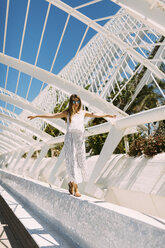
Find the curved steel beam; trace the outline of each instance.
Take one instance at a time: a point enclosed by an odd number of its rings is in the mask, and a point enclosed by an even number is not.
[[[30,125],[27,123],[18,119],[13,118],[10,116],[0,113],[0,117],[2,120],[5,119],[11,122],[15,123],[21,127],[22,129],[22,127],[28,130],[33,133],[41,139],[45,141],[51,139],[49,138],[53,137],[48,134],[35,128],[31,125]]]
[[[150,1],[140,0],[111,0],[123,8],[126,9],[127,12],[135,18],[139,19],[140,20],[144,23],[157,31],[161,34],[165,36],[165,29],[164,25],[165,21],[165,14],[163,10],[157,4],[158,1],[148,0]],[[165,7],[165,2],[164,4],[164,9]],[[154,5],[152,4],[155,3]]]
[[[3,144],[11,150],[9,151],[19,151],[22,147],[23,146],[16,144],[18,143],[14,143],[12,140],[11,142],[7,137],[6,140],[4,135],[2,138],[1,136],[1,144],[0,142],[1,146]],[[9,143],[10,142],[10,145]]]
[[[160,70],[154,65],[135,50],[128,44],[122,41],[121,39],[114,35],[115,34],[111,32],[105,28],[86,16],[59,0],[47,0],[47,1],[52,3],[52,4],[61,9],[69,14],[82,22],[88,26],[88,25],[96,31],[101,34],[115,44],[120,48],[127,52],[129,54],[136,60],[153,72],[159,79],[164,79],[165,77],[164,73]],[[136,5],[139,3],[135,2],[137,3]]]
[[[65,94],[70,96],[71,94],[76,93],[79,95],[86,106],[92,106],[93,109],[97,111],[105,112],[111,114],[117,114],[119,117],[128,116],[125,112],[116,107],[111,103],[109,103],[103,99],[102,99],[97,95],[84,89],[81,87],[72,83],[67,80],[62,78],[59,76],[49,72],[45,70],[28,63],[6,55],[1,54],[0,52],[0,63],[4,64],[16,69],[29,75],[41,81],[45,82],[50,85],[51,85],[65,93]]]
[[[122,118],[124,119],[118,120],[116,122],[116,128],[121,129],[122,129],[134,126],[134,125],[138,125],[153,122],[160,121],[165,119],[165,106],[160,106],[162,107],[159,107],[144,111],[140,112],[128,117]]]
[[[5,137],[1,137],[1,144],[0,142],[1,146],[3,144],[10,149],[13,150],[13,146],[15,150],[15,148],[20,148],[21,146],[14,144],[16,143],[11,142],[9,143],[8,137],[6,140]]]
[[[20,137],[23,141],[29,143],[27,144],[32,144],[37,142],[37,141],[33,139],[28,136],[23,134],[20,132],[17,131],[19,130],[15,131],[17,130],[10,128],[12,127],[8,127],[4,125],[0,124],[0,129],[4,130],[15,135],[16,136],[20,139]]]
[[[5,145],[1,144],[0,143],[0,147],[3,149],[0,149],[4,151],[4,153],[6,153],[12,151],[8,149],[7,149]]]
[[[2,137],[6,139],[8,143],[9,144],[13,143],[13,146],[15,144],[19,146],[20,147],[25,146],[23,145],[27,145],[21,141],[14,138],[10,136],[5,133],[5,135],[2,133],[0,133],[1,138],[0,139],[0,143],[2,139]]]
[[[35,114],[39,114],[42,115],[47,114],[46,112],[40,109],[35,107],[34,105],[23,98],[19,96],[19,97],[15,94],[9,91],[5,90],[1,88],[0,89],[0,100],[7,102],[14,105],[14,106],[18,106],[20,108],[24,110],[27,110]],[[65,121],[64,121],[61,119],[44,119],[45,121],[59,130],[64,133],[66,132],[66,126]]]

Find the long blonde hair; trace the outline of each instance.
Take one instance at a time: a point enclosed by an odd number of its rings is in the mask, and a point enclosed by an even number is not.
[[[72,94],[70,97],[69,102],[69,106],[67,110],[67,111],[69,115],[69,121],[71,124],[72,118],[72,116],[76,113],[81,109],[81,105],[82,105],[80,97],[75,94]],[[76,98],[80,101],[79,106],[77,110],[78,111],[74,111],[73,104],[73,99],[75,99]]]

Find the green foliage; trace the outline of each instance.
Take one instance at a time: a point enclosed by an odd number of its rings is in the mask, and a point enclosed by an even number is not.
[[[50,148],[47,153],[47,157],[51,157],[51,155],[52,153]]]
[[[59,156],[64,144],[64,142],[61,143],[56,145],[55,145],[53,149],[52,147],[53,156]]]
[[[132,144],[130,146],[128,155],[129,154],[131,156],[137,157],[135,156],[141,156],[143,154],[145,139],[146,138],[140,137],[138,139],[134,140]]]
[[[103,133],[105,134],[101,134],[88,137],[87,141],[86,142],[86,149],[88,153],[91,149],[91,155],[96,155],[100,154],[102,148],[108,135],[108,133]],[[124,138],[122,138],[122,139],[116,148],[114,152],[114,154],[122,154],[126,153],[124,142]],[[131,138],[130,139],[131,141]]]
[[[140,112],[141,111],[146,110],[157,107],[160,103],[160,101],[164,101],[164,100],[160,94],[159,92],[155,91],[156,88],[154,84],[149,84],[151,85],[145,85],[138,96],[137,97],[134,101],[131,106],[127,111],[127,113],[131,114]]]
[[[68,98],[63,102],[62,106],[61,103],[57,104],[56,105],[54,109],[54,113],[62,112],[62,111],[66,110],[67,107],[69,102],[69,98]]]
[[[141,133],[132,135],[128,135],[128,140],[130,145],[130,149],[129,156],[138,156],[143,154],[147,156],[152,156],[160,152],[165,151],[164,148],[165,138],[164,140],[165,127],[163,133],[160,133],[158,127],[158,133],[154,136],[144,137]],[[143,86],[139,94],[137,95],[135,100],[130,105],[127,111],[128,114],[132,114],[137,113],[141,111],[153,108],[165,104],[164,98],[157,88],[153,81],[151,84]],[[118,95],[113,102],[114,105],[123,110],[131,101],[132,98],[136,92],[136,90],[140,81],[144,75],[147,69],[144,65],[136,73],[132,78],[126,86],[126,80],[121,81],[123,82],[117,81],[120,88],[124,87],[121,94]],[[99,154],[103,146],[108,134],[104,133],[105,134],[101,134],[89,137],[86,141],[86,146],[87,152],[91,150],[91,154],[94,155]],[[48,124],[45,131],[50,134],[54,137],[61,134],[57,129]],[[60,112],[66,109],[69,99],[68,99],[62,104],[57,104],[54,109],[54,113]],[[122,139],[117,147],[113,153],[125,153],[124,139]],[[92,126],[100,124],[106,121],[102,118],[95,118],[90,122],[88,126]],[[159,48],[159,46],[155,46],[151,52],[148,56],[149,59],[153,59],[155,55]],[[115,93],[111,91],[111,95],[107,99],[107,101],[111,101],[119,90],[117,84],[114,89]],[[165,90],[165,84],[163,80],[156,79],[162,90]],[[61,143],[58,148],[57,150],[57,145],[54,149],[58,152],[55,154],[59,154],[62,147]],[[161,71],[165,72],[165,66],[163,63],[159,66]],[[163,35],[158,42],[163,42],[164,38]],[[87,91],[90,87],[89,83],[85,88]],[[141,65],[138,63],[135,70]],[[163,124],[162,125],[160,121],[160,129],[162,128]],[[48,154],[50,154],[50,150]]]
[[[61,132],[57,129],[56,128],[49,124],[48,124],[45,129],[44,131],[54,137],[55,137],[62,134],[62,132]]]
[[[86,150],[88,153],[91,149],[91,155],[96,155],[100,154],[102,148],[108,135],[108,133],[102,133],[104,134],[100,134],[88,137],[88,139],[86,141]],[[124,138],[123,138],[118,145],[114,152],[116,154],[121,153],[125,153],[126,151],[125,152]],[[89,121],[88,126],[93,126],[107,122],[102,118],[94,118],[90,123]],[[130,135],[128,135],[128,139],[130,143],[132,140],[132,136]]]
[[[61,144],[57,144],[52,148],[49,149],[47,153],[46,157],[59,156],[64,144],[63,141]]]
[[[86,142],[86,146],[88,147],[87,152],[90,150],[92,150],[91,153],[91,155],[95,155],[100,154],[102,148],[106,139],[108,134],[106,133],[102,134],[101,134],[88,137],[87,141]]]
[[[101,134],[88,137],[88,139],[86,141],[86,149],[88,153],[91,149],[91,155],[95,155],[99,154],[103,146],[108,134],[106,133],[102,134]],[[93,120],[88,123],[88,127],[93,126],[106,122],[103,118],[94,118]]]
[[[90,88],[91,84],[88,84],[84,89],[88,90]]]
[[[165,120],[163,120],[159,122],[159,125],[156,131],[155,132],[154,136],[161,135],[165,135]]]
[[[162,152],[165,152],[165,122],[164,120],[159,122],[159,126],[157,129],[153,134],[146,137],[142,136],[136,137],[136,138],[132,143],[130,146],[129,155],[134,157],[144,155],[148,157],[153,157],[153,156]]]
[[[114,154],[122,154],[126,153],[125,145],[124,142],[124,138],[122,138],[122,139],[119,143],[114,152]]]
[[[26,158],[27,157],[27,153],[24,153],[22,156],[22,158]]]
[[[157,90],[157,86],[156,86],[154,81],[150,85],[146,85],[141,89],[140,94],[138,94],[136,98],[127,110],[127,113],[130,114],[136,113],[143,110],[149,109],[165,104],[164,98],[161,93]],[[118,84],[121,89],[124,85],[124,87],[121,94],[118,95],[113,102],[113,104],[123,110],[125,106],[130,103],[132,97],[135,93],[138,85],[140,81],[144,75],[147,69],[144,65],[140,70],[136,72],[136,73],[126,86],[125,84],[126,82],[124,79],[122,82],[118,81]],[[148,56],[149,59],[155,58],[154,57],[160,46],[155,46],[151,52]],[[116,93],[112,92],[111,95],[106,99],[109,101],[114,98],[116,94],[119,90],[117,84],[114,89]],[[160,87],[164,90],[165,90],[165,84],[163,80],[156,79]],[[165,66],[163,63],[160,66],[160,70],[164,71],[165,73]],[[164,36],[162,36],[159,40],[158,42],[163,42],[164,40]],[[141,64],[137,64],[135,71],[139,66]]]
[[[133,142],[130,147],[129,153],[127,153],[131,156],[135,156],[134,157],[143,155],[143,154],[148,157],[153,157],[153,156],[162,152],[165,152],[165,135],[160,134],[156,136],[142,137],[140,137]]]

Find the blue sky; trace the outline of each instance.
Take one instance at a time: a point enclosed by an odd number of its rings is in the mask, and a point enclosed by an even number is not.
[[[25,36],[21,58],[21,60],[34,64],[41,36],[45,18],[48,6],[48,2],[44,0],[31,0]],[[52,5],[50,11],[46,28],[37,64],[37,66],[49,71],[64,27],[67,17],[67,13],[66,13]],[[5,50],[5,54],[17,58],[19,57],[20,46],[21,42],[27,5],[28,0],[10,0],[8,24]],[[70,61],[75,54],[81,41],[86,28],[86,25],[71,16],[68,25],[52,72],[56,74]],[[92,19],[95,19],[107,16],[114,15],[119,10],[119,6],[108,0],[103,0],[101,2],[79,9],[80,12]],[[4,26],[5,25],[6,7],[7,0],[0,0],[0,52],[4,51],[3,50]],[[18,90],[17,94],[25,98],[28,87],[29,86],[30,76],[23,73],[21,73]],[[15,92],[18,75],[18,71],[11,68],[9,70],[7,85],[7,90]],[[40,89],[42,84],[43,83],[33,78],[28,98],[29,101],[32,101],[40,91]],[[7,67],[1,64],[0,65],[0,87],[4,88],[6,76]],[[90,1],[80,0],[62,0],[73,8]],[[85,39],[82,47],[97,33],[90,28]],[[0,105],[4,107],[5,103],[0,100]],[[14,108],[8,104],[8,109],[12,110]],[[103,21],[98,24],[104,25],[106,21]],[[19,113],[19,109],[16,107],[16,113]]]

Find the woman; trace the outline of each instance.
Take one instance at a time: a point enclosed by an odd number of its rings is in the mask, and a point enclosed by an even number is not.
[[[81,105],[81,101],[80,97],[75,94],[70,96],[69,105],[68,109],[62,112],[53,114],[43,115],[29,116],[27,117],[31,120],[35,118],[67,118],[67,131],[65,137],[64,144],[65,158],[67,171],[69,179],[69,184],[68,182],[69,190],[70,194],[80,198],[81,195],[78,190],[78,183],[88,180],[86,161],[85,153],[84,130],[84,117],[96,117],[94,118],[106,117],[115,118],[117,115],[101,114],[91,113],[87,111],[82,110]]]

